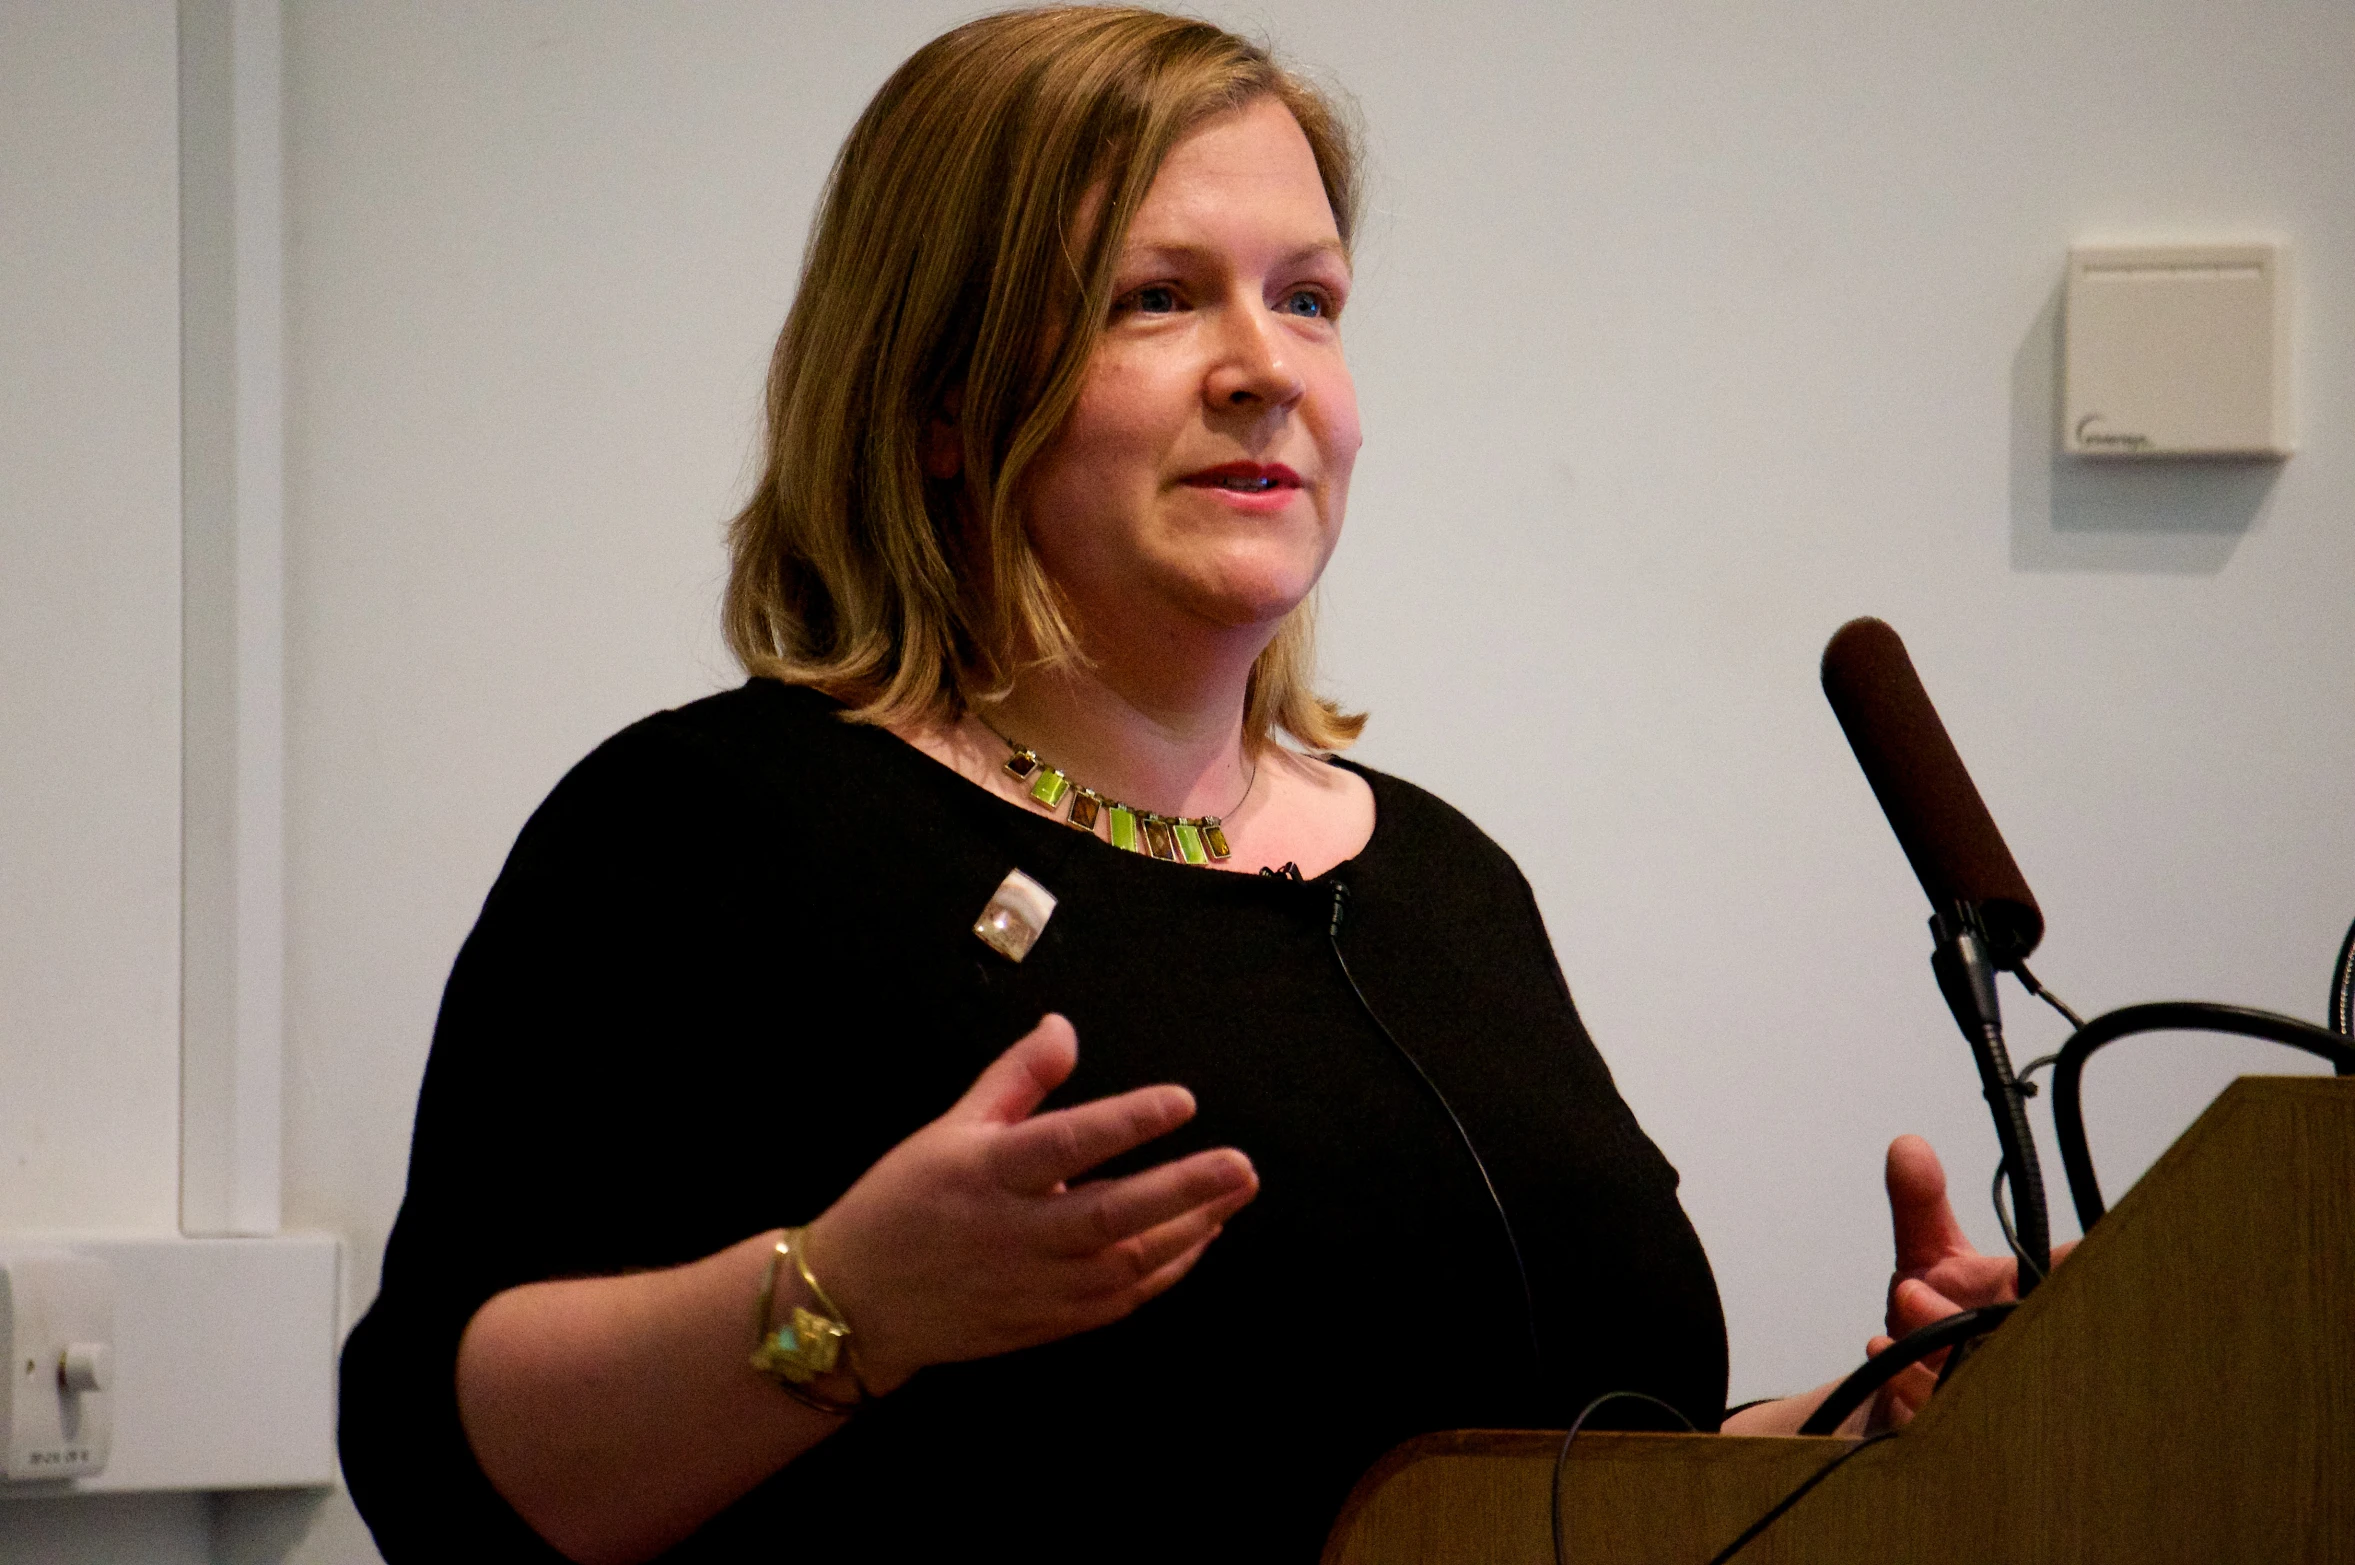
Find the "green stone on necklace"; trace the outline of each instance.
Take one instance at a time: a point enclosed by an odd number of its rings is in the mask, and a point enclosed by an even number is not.
[[[1113,847],[1129,851],[1141,851],[1136,813],[1124,806],[1114,804],[1109,809],[1109,840]]]

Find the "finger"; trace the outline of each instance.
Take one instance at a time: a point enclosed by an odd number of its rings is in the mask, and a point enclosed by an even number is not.
[[[1076,1035],[1069,1022],[1059,1015],[1051,1014],[986,1067],[945,1118],[964,1121],[1010,1124],[1026,1119],[1043,1099],[1069,1077],[1077,1061]]]
[[[1876,1358],[1895,1345],[1897,1339],[1884,1334],[1875,1336],[1868,1340],[1865,1351],[1868,1360]],[[1935,1369],[1942,1365],[1950,1349],[1940,1349],[1927,1355],[1917,1362]],[[1898,1376],[1903,1377],[1909,1370],[1900,1370]]]
[[[1221,1230],[1215,1227],[1197,1237],[1192,1244],[1127,1287],[1097,1294],[1080,1302],[1075,1308],[1071,1332],[1090,1330],[1124,1318],[1142,1304],[1168,1290],[1191,1270]]]
[[[1930,1360],[1903,1370],[1884,1387],[1878,1424],[1884,1428],[1901,1427],[1912,1419],[1930,1399],[1936,1388],[1936,1375]]]
[[[1256,1195],[1256,1188],[1233,1191],[1069,1265],[1065,1274],[1069,1287],[1082,1296],[1125,1290],[1135,1286],[1210,1234],[1222,1230],[1229,1219]]]
[[[1891,1213],[1897,1272],[1901,1275],[1915,1275],[1954,1253],[1973,1253],[1948,1201],[1944,1170],[1929,1143],[1919,1136],[1905,1135],[1892,1142],[1886,1156],[1885,1179]]]
[[[1919,1280],[1962,1305],[1973,1307],[2016,1300],[2018,1267],[2012,1256],[1953,1256],[1921,1273]]]
[[[1215,1228],[1196,1244],[1140,1281],[1134,1291],[1140,1304],[1164,1292],[1189,1272],[1223,1229]]]
[[[1025,1194],[1049,1194],[1059,1182],[1076,1178],[1106,1160],[1159,1137],[1190,1119],[1196,1109],[1190,1092],[1173,1084],[1144,1088],[1030,1118],[1010,1127],[994,1140],[987,1154],[989,1171],[1004,1189]]]
[[[1232,1197],[1191,1210],[1078,1261],[1066,1262],[1058,1279],[1071,1298],[1085,1300],[1131,1292],[1171,1262],[1222,1229],[1240,1202]]]
[[[1892,1293],[1888,1326],[1890,1334],[1895,1337],[1902,1337],[1921,1327],[1960,1313],[1962,1307],[1927,1284],[1917,1280],[1905,1280]]]
[[[1247,1157],[1232,1148],[1202,1152],[1121,1179],[1085,1184],[1050,1204],[1040,1239],[1052,1253],[1074,1258],[1084,1257],[1195,1209],[1239,1194],[1245,1202],[1257,1191],[1256,1175]]]
[[[1031,1286],[1013,1301],[1005,1313],[1013,1336],[1027,1342],[1051,1341],[1118,1320],[1175,1281],[1224,1228],[1220,1205],[1194,1211],[1086,1259],[1055,1263],[1052,1272],[1030,1275]]]
[[[1918,1276],[1948,1297],[1969,1308],[2018,1301],[2019,1264],[2011,1255],[1950,1255]],[[2052,1246],[2051,1260],[2055,1268],[2074,1249],[2077,1241],[2071,1240]]]

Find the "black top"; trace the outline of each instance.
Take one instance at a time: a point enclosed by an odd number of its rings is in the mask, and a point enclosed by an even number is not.
[[[385,1256],[382,1291],[344,1350],[341,1440],[346,1478],[388,1561],[552,1557],[481,1477],[457,1421],[453,1383],[458,1335],[486,1298],[528,1280],[678,1264],[819,1212],[891,1145],[953,1103],[984,1065],[1051,1009],[1076,1024],[1080,1064],[1051,1105],[1177,1080],[1197,1095],[1198,1118],[1107,1172],[1229,1143],[1252,1157],[1263,1187],[1177,1287],[1112,1327],[997,1359],[929,1368],[707,1525],[671,1558],[945,1559],[1000,1537],[1031,1559],[1311,1560],[1355,1477],[1400,1439],[1441,1427],[1562,1426],[1600,1390],[1644,1389],[1712,1429],[1723,1414],[1727,1349],[1713,1276],[1675,1196],[1676,1175],[1636,1125],[1578,1021],[1527,884],[1501,849],[1437,798],[1375,771],[1376,831],[1358,856],[1308,883],[1198,869],[1127,853],[997,797],[812,692],[757,681],[630,727],[572,770],[524,830],[450,976],[421,1093],[407,1193]],[[1019,866],[1060,898],[1041,940],[1018,966],[982,945],[970,927],[1001,878]],[[1366,998],[1361,1006],[1328,941],[1336,890],[1349,888],[1339,944]],[[1518,1236],[1522,1275],[1480,1161]]]

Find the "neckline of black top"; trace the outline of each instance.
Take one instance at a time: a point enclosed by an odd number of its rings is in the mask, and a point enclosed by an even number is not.
[[[799,690],[813,700],[813,715],[849,734],[870,736],[863,741],[879,762],[894,769],[920,791],[933,794],[980,825],[992,823],[1030,834],[1060,868],[1069,867],[1083,845],[1101,855],[1091,866],[1113,874],[1129,873],[1132,866],[1147,876],[1181,876],[1205,887],[1229,883],[1253,888],[1254,894],[1269,886],[1325,888],[1364,869],[1384,840],[1391,812],[1384,807],[1381,773],[1335,755],[1326,761],[1362,777],[1374,795],[1376,821],[1366,841],[1352,854],[1321,873],[1296,880],[1280,873],[1281,866],[1264,867],[1276,873],[1220,869],[1158,859],[1150,854],[1117,848],[1093,832],[1085,832],[1003,796],[885,728],[841,721],[844,704],[816,688],[757,679],[790,699]],[[1182,882],[1165,881],[1172,890]]]

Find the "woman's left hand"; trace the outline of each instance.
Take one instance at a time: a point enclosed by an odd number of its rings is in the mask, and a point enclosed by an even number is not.
[[[1929,1142],[1911,1134],[1893,1141],[1887,1152],[1885,1178],[1891,1213],[1895,1261],[1886,1301],[1885,1332],[1867,1342],[1867,1356],[1877,1356],[1909,1332],[1964,1310],[2018,1300],[2017,1263],[2013,1257],[1981,1254],[1962,1232],[1948,1198],[1944,1170]],[[1926,1404],[1946,1355],[1942,1351],[1900,1373],[1875,1398],[1865,1428],[1875,1430],[1903,1426]],[[2055,1264],[2074,1246],[2072,1241],[2052,1248]]]
[[[2017,1301],[2017,1265],[2012,1257],[1980,1254],[1963,1233],[1948,1199],[1944,1170],[1927,1140],[1908,1134],[1890,1144],[1884,1168],[1896,1255],[1886,1300],[1885,1332],[1866,1343],[1867,1357],[1876,1357],[1907,1333],[1967,1309]],[[1873,1434],[1906,1425],[1929,1399],[1947,1354],[1943,1351],[1901,1371],[1874,1398],[1843,1424],[1841,1434]],[[1840,1382],[1830,1382],[1809,1393],[1752,1405],[1726,1419],[1723,1432],[1742,1435],[1794,1435]],[[2075,1246],[2073,1241],[2052,1247],[2055,1265]]]

